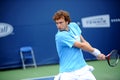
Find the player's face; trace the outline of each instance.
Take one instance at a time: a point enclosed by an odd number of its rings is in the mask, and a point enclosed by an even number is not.
[[[56,24],[57,28],[61,31],[69,29],[68,28],[68,22],[66,21],[62,18],[61,18],[57,20],[56,19]]]

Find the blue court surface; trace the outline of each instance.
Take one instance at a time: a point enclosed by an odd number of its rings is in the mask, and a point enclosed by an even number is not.
[[[54,76],[48,76],[46,77],[42,77],[34,78],[22,79],[23,80],[54,80]]]

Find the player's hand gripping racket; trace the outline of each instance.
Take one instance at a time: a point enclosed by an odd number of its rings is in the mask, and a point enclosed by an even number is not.
[[[106,59],[110,67],[114,67],[118,64],[120,55],[118,52],[118,50],[112,50],[106,57]]]

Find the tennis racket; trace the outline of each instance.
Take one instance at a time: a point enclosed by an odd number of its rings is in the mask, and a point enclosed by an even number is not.
[[[108,64],[110,67],[114,67],[118,64],[120,55],[118,50],[112,50],[106,57],[106,59],[108,63]]]

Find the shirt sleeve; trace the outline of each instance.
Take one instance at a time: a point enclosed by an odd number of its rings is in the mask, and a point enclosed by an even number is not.
[[[76,40],[70,36],[67,36],[65,37],[61,40],[64,46],[67,46],[72,47],[74,44]]]
[[[81,35],[82,32],[79,26],[77,26],[79,25],[74,22],[73,22],[69,25],[74,26],[74,29],[78,31],[77,32]]]
[[[71,48],[74,44],[75,43],[75,39],[70,36],[69,34],[61,32],[63,33],[59,34],[59,36],[56,36],[56,41],[59,45],[63,46],[67,46]]]

